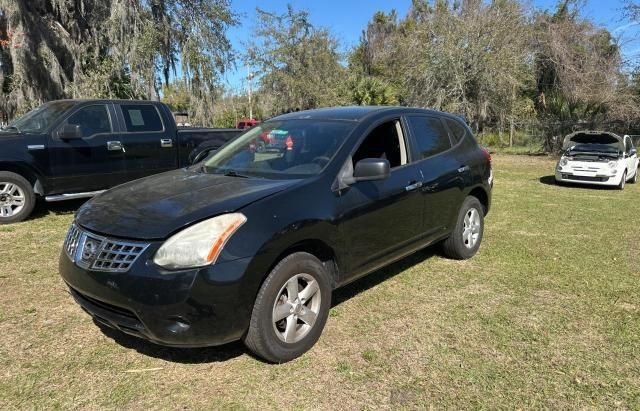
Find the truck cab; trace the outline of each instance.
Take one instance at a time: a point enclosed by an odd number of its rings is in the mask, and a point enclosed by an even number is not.
[[[178,129],[172,114],[167,106],[159,102],[119,100],[61,100],[47,103],[11,123],[0,132],[0,224],[21,221],[31,213],[37,197],[49,202],[94,196],[107,189],[128,181],[186,166],[216,149],[241,131],[233,129],[200,129],[194,128]]]

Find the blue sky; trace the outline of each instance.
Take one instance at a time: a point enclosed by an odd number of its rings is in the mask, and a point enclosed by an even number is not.
[[[289,2],[296,10],[303,9],[308,11],[313,24],[328,28],[339,40],[343,52],[357,44],[362,31],[375,12],[395,9],[401,17],[406,14],[411,4],[411,0],[273,0],[268,1],[245,0],[232,0],[232,7],[240,16],[241,25],[230,30],[228,34],[234,46],[238,50],[251,39],[252,32],[256,25],[255,14],[256,7],[275,13],[284,13]],[[587,0],[582,14],[599,24],[606,27],[621,39],[623,52],[627,58],[640,58],[640,27],[622,19],[623,0]],[[246,69],[239,65],[237,70],[233,70],[226,75],[225,82],[237,91],[245,86]],[[556,0],[533,0],[531,4],[540,9],[555,9]]]

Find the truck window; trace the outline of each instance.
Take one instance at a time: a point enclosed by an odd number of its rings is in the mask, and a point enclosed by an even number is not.
[[[68,124],[80,126],[83,139],[98,134],[112,132],[112,127],[110,117],[107,109],[105,105],[99,104],[101,105],[91,105],[82,108],[69,117],[66,122]]]
[[[409,116],[408,119],[409,126],[415,138],[421,158],[426,158],[445,151],[451,148],[451,142],[447,133],[440,119],[436,117],[428,116]]]
[[[127,132],[156,132],[163,131],[164,129],[162,121],[156,108],[152,105],[147,104],[141,105],[135,105],[122,105],[121,108],[124,116]]]

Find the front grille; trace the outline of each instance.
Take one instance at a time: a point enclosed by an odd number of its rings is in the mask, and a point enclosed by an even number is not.
[[[581,181],[601,182],[605,182],[609,180],[609,177],[586,176],[582,176],[566,174],[563,174],[562,177],[563,179],[567,179]]]
[[[94,235],[81,229],[74,223],[70,228],[65,240],[64,248],[70,259],[80,267],[96,271],[113,272],[127,272],[149,245],[145,243],[122,241]]]

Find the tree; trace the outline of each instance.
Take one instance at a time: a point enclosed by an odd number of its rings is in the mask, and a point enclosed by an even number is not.
[[[340,64],[340,56],[337,50],[337,42],[326,29],[316,28],[310,23],[308,12],[297,12],[289,5],[285,14],[279,16],[260,9],[257,10],[258,28],[255,34],[257,39],[249,48],[247,60],[258,67],[260,88],[262,92],[271,94],[273,105],[268,109],[269,114],[341,104],[342,100],[340,84],[343,82],[345,70]]]
[[[189,85],[194,96],[198,115],[206,117],[205,109],[211,105],[211,95],[215,96],[218,78],[233,62],[233,54],[226,33],[228,27],[237,23],[227,0],[0,0],[0,116],[6,119],[48,100],[63,98],[117,97],[128,98],[136,97],[157,98],[161,87],[169,82],[172,73],[176,74],[176,61],[180,61],[182,69],[181,76]]]

